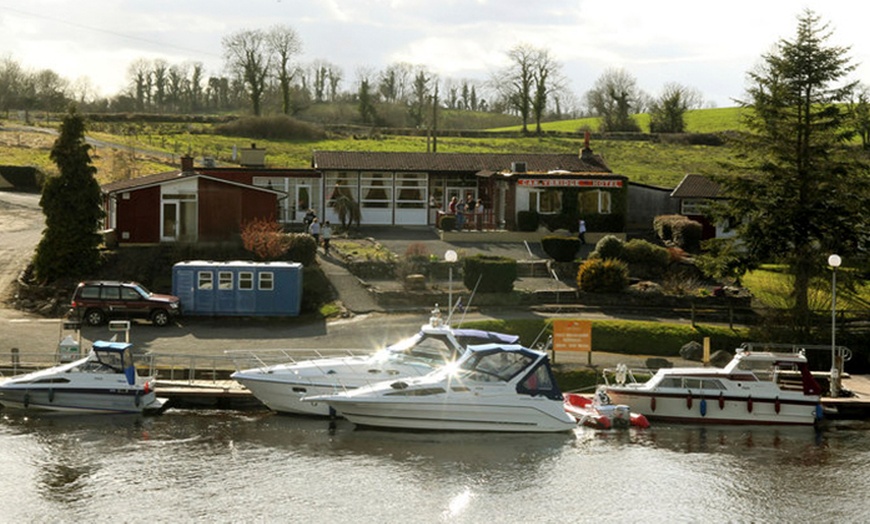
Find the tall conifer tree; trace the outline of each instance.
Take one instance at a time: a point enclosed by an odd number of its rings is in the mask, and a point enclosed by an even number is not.
[[[82,117],[72,108],[60,126],[60,134],[51,151],[50,157],[59,167],[59,175],[48,178],[44,185],[40,202],[45,218],[45,228],[34,259],[34,270],[36,278],[42,282],[49,282],[66,277],[80,278],[87,275],[97,268],[99,260],[98,247],[102,239],[98,233],[100,220],[103,216],[100,187],[95,178],[96,168],[91,164],[90,147],[85,140],[85,125]]]

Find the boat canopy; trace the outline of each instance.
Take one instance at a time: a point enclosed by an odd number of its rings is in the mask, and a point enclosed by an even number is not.
[[[133,360],[132,349],[132,344],[128,343],[108,341],[95,341],[92,346],[92,349],[100,363],[113,370],[125,374],[128,384],[133,385],[136,383],[136,372]]]

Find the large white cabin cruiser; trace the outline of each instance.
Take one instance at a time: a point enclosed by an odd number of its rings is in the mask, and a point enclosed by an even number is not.
[[[465,351],[467,345],[488,342],[514,343],[518,340],[517,336],[472,329],[454,329],[442,320],[439,312],[435,309],[428,324],[422,326],[419,333],[367,355],[310,359],[248,369],[235,372],[230,376],[251,391],[253,395],[271,409],[283,413],[327,416],[334,414],[327,403],[319,402],[304,402],[302,398],[320,395],[327,395],[384,380],[425,375],[435,369],[459,358]]]
[[[525,432],[552,432],[567,431],[576,427],[577,420],[566,413],[563,404],[563,396],[556,383],[546,354],[516,345],[487,344],[469,347],[463,358],[422,377],[391,380],[337,394],[308,398],[310,402],[327,403],[343,416],[358,425],[413,430]]]
[[[76,361],[14,377],[0,383],[0,402],[5,408],[14,409],[76,413],[138,413],[161,409],[164,400],[157,398],[150,378],[138,377],[133,362],[132,345],[128,343],[95,341],[87,356]]]
[[[739,348],[731,362],[723,368],[707,367],[664,368],[659,370],[647,381],[639,382],[634,379],[635,371],[623,367],[605,371],[606,391],[613,403],[628,405],[632,413],[641,413],[651,420],[700,423],[811,425],[823,417],[820,402],[821,388],[809,370],[807,360],[802,352],[786,353],[755,351]]]

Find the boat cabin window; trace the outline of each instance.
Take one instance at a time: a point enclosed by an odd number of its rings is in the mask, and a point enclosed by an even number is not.
[[[769,381],[774,380],[776,368],[775,367],[775,363],[771,361],[753,361],[743,360],[738,364],[737,369],[752,372],[758,380],[765,381]]]
[[[683,378],[683,388],[693,390],[723,390],[724,388],[720,381],[713,379]]]
[[[475,380],[486,381],[508,381],[532,363],[535,359],[530,355],[518,352],[511,352],[500,351],[492,353],[479,353],[462,363],[461,368],[470,372],[470,377]]]

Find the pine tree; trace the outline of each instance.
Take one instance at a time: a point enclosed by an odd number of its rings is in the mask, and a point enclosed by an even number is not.
[[[99,259],[98,247],[101,241],[98,230],[103,213],[101,206],[101,190],[95,178],[96,168],[91,164],[90,147],[85,140],[85,125],[82,117],[72,108],[61,125],[60,134],[51,151],[50,157],[59,167],[59,175],[47,179],[44,185],[40,202],[45,218],[46,225],[34,259],[35,276],[39,282],[51,282],[64,277],[80,278],[89,274],[98,267]]]
[[[799,19],[797,34],[793,41],[782,40],[764,59],[761,68],[750,74],[751,85],[747,92],[749,100],[741,105],[748,109],[747,128],[751,131],[739,141],[745,165],[739,166],[741,174],[720,179],[727,196],[724,213],[739,220],[737,231],[739,246],[749,264],[776,262],[787,264],[792,275],[793,322],[798,335],[807,335],[811,326],[809,296],[812,279],[827,270],[826,259],[834,251],[846,257],[866,246],[870,229],[866,210],[870,199],[868,170],[858,159],[859,149],[850,144],[852,133],[846,124],[848,116],[843,105],[856,85],[845,78],[854,68],[847,56],[848,48],[825,46],[830,33],[813,12],[805,11]]]

